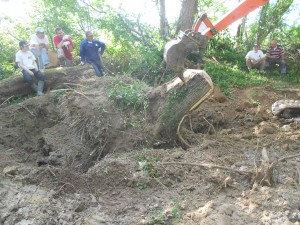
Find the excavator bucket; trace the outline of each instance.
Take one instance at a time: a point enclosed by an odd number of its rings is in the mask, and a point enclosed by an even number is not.
[[[207,36],[202,35],[197,32],[188,31],[184,32],[180,32],[179,36],[177,38],[170,41],[165,45],[164,52],[164,59],[167,65],[167,67],[172,69],[177,72],[181,71],[184,67],[184,63],[185,59],[188,55],[194,51],[198,51],[199,49],[203,49],[205,50],[208,38]]]

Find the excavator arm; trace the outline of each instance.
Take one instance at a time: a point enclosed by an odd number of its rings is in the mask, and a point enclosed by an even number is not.
[[[193,51],[199,49],[203,51],[205,50],[208,38],[211,38],[219,32],[226,28],[234,22],[248,14],[252,11],[261,6],[267,3],[270,0],[242,0],[234,9],[230,11],[220,19],[213,24],[207,17],[205,13],[199,16],[195,21],[191,30],[186,31],[179,34],[178,38],[170,41],[165,45],[164,52],[164,59],[166,62],[168,67],[172,68],[176,72],[180,78],[183,71],[185,58]],[[201,33],[201,30],[204,26],[204,29]]]

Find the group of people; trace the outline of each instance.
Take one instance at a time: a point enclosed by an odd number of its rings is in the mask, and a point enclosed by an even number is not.
[[[16,54],[15,60],[21,70],[22,73],[25,80],[36,92],[37,96],[42,95],[44,87],[44,80],[43,71],[50,63],[48,54],[49,42],[48,38],[43,28],[38,27],[35,34],[31,35],[29,43],[27,41],[23,40],[19,42],[20,50]],[[106,47],[104,43],[93,38],[93,34],[90,30],[85,33],[86,38],[80,43],[80,55],[81,65],[87,63],[92,65],[97,76],[100,77],[104,75],[103,66],[101,59]],[[67,66],[72,66],[73,60],[72,52],[74,48],[74,44],[71,38],[63,32],[62,27],[57,27],[55,30],[55,34],[53,37],[53,43],[57,51],[57,55],[60,65]],[[33,78],[35,77],[37,81]]]
[[[20,49],[16,54],[16,61],[26,81],[36,92],[38,96],[42,95],[44,87],[43,69],[50,63],[48,55],[49,41],[47,36],[43,28],[38,27],[35,34],[31,35],[29,43],[23,40],[19,42]],[[260,49],[260,45],[254,44],[253,49],[246,54],[246,64],[249,71],[254,68],[258,68],[260,72],[264,72],[265,69],[267,73],[277,64],[279,65],[281,74],[286,74],[287,70],[285,60],[285,55],[284,48],[280,45],[277,44],[276,40],[272,40],[271,45],[265,55]],[[102,42],[94,38],[92,31],[87,31],[85,34],[86,38],[80,43],[80,55],[81,65],[87,63],[92,65],[97,76],[100,77],[104,75],[103,66],[101,58],[106,48],[105,43]],[[74,44],[71,38],[63,32],[62,27],[57,27],[55,30],[55,34],[53,37],[53,42],[57,52],[57,56],[61,65],[70,66],[74,63],[72,61],[73,59],[72,52],[74,48]],[[32,78],[36,78],[37,82]]]
[[[249,72],[254,68],[259,69],[260,72],[264,72],[266,70],[267,74],[271,73],[270,72],[275,66],[277,64],[279,65],[281,74],[284,75],[287,73],[287,69],[285,59],[285,53],[284,48],[280,45],[278,45],[276,40],[272,40],[271,45],[265,54],[260,50],[260,46],[254,43],[253,50],[249,51],[246,56],[246,64]]]

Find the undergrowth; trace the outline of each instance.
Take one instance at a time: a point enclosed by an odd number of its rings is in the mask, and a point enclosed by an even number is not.
[[[130,82],[125,79],[122,79],[122,77],[118,77],[115,81],[113,85],[108,91],[108,96],[112,99],[119,105],[120,105],[123,110],[125,110],[129,107],[133,107],[135,110],[139,110],[144,108],[147,107],[147,102],[144,97],[144,91],[146,90],[147,86],[147,85],[138,80],[133,80],[133,78]]]

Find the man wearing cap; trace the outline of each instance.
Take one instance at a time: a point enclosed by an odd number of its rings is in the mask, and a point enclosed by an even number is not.
[[[71,66],[72,64],[72,52],[74,48],[74,45],[72,39],[67,35],[65,35],[61,27],[57,27],[55,30],[56,35],[53,38],[53,42],[55,46],[57,49],[58,56],[60,63],[61,64],[65,66]]]
[[[48,38],[45,34],[44,29],[40,27],[39,26],[36,30],[36,34],[31,35],[30,40],[30,49],[35,56],[38,60],[38,65],[40,70],[43,70],[49,63],[48,51],[49,43]]]
[[[263,72],[265,67],[265,56],[261,50],[259,50],[259,46],[256,44],[253,45],[253,50],[249,51],[246,56],[246,64],[248,68],[249,73],[252,68],[255,68],[259,69],[260,72]]]
[[[276,40],[272,40],[271,43],[271,45],[267,51],[266,56],[267,56],[266,61],[266,69],[269,74],[271,68],[272,70],[276,64],[278,64],[280,68],[281,74],[285,75],[287,71],[285,59],[285,53],[284,48],[280,45],[278,45]]]
[[[20,41],[19,44],[20,49],[16,54],[16,62],[20,68],[24,78],[36,92],[38,96],[42,95],[43,90],[44,86],[44,80],[42,72],[36,68],[36,63],[35,61],[36,59],[34,55],[30,50],[29,52],[29,44],[25,41]],[[38,80],[37,85],[33,78],[33,76]]]
[[[106,47],[104,43],[100,41],[93,38],[93,34],[91,31],[87,31],[86,34],[86,39],[81,42],[80,47],[80,51],[81,65],[88,63],[92,65],[95,71],[97,76],[99,77],[104,75],[101,59]]]

